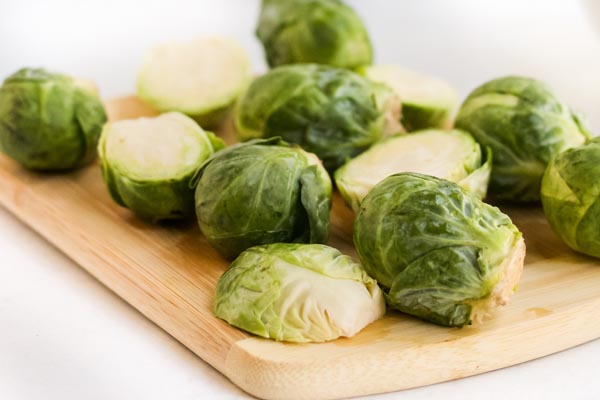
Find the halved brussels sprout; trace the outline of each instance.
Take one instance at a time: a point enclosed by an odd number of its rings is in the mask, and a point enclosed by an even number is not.
[[[331,204],[331,182],[327,173],[315,156],[297,147],[291,147],[278,137],[266,140],[256,140],[232,146],[220,152],[206,162],[198,172],[196,194],[196,212],[200,229],[207,239],[224,257],[233,258],[246,249],[256,245],[280,242],[325,243],[327,239]]]
[[[545,214],[553,229],[569,247],[585,254],[600,258],[600,138],[597,138],[580,147],[567,150],[556,157],[549,164],[542,181],[541,192],[541,199]]]
[[[357,14],[349,7],[338,0],[263,0],[256,33],[264,47],[268,64],[272,67],[284,64],[299,63],[310,63],[327,64],[343,68],[354,68],[372,63],[372,50],[370,41],[366,30]]]
[[[96,156],[96,148],[101,129],[106,120],[105,110],[95,91],[89,89],[89,84],[79,85],[79,81],[67,76],[48,72],[42,69],[24,68],[9,76],[0,87],[0,150],[27,168],[37,170],[63,170],[78,167],[91,162]]]
[[[400,99],[402,106],[401,123],[409,132],[428,128],[450,128],[452,116],[458,107],[458,92],[446,82],[440,79],[395,66],[387,65],[375,65],[364,68],[363,72],[365,76],[377,82],[383,83],[391,87]]]
[[[480,144],[491,147],[494,156],[489,193],[499,199],[518,201],[538,201],[540,197],[540,186],[543,173],[552,157],[569,148],[583,144],[589,135],[578,117],[574,115],[564,103],[560,102],[545,84],[534,79],[510,76],[493,80],[477,88],[470,94],[462,105],[456,119],[455,126],[471,133]]]
[[[376,281],[368,276],[359,264],[351,258],[328,246],[312,244],[284,244],[278,243],[253,247],[243,252],[231,265],[218,281],[214,306],[215,315],[233,325],[260,336],[280,341],[301,342],[324,342],[343,336],[348,337],[353,336],[367,325],[381,317],[385,312],[385,301]]]
[[[174,42],[158,45],[148,51],[138,76],[137,88],[139,97],[160,112],[178,111],[191,117],[204,127],[211,127],[219,124],[235,101],[251,80],[251,70],[249,58],[241,46],[232,39],[217,37],[206,37],[184,42]]]
[[[362,202],[354,227],[354,242],[364,268],[382,286],[389,306],[422,319],[441,325],[460,327],[480,320],[494,308],[507,302],[518,284],[523,266],[525,247],[522,235],[509,218],[498,209],[485,203],[453,182],[415,173],[402,173],[390,176],[375,186]]]
[[[315,153],[323,162],[326,168],[332,171],[350,158],[355,156],[368,148],[387,133],[397,133],[401,128],[399,124],[399,104],[396,97],[386,86],[371,81],[357,74],[347,70],[312,64],[298,64],[275,68],[253,82],[236,106],[235,122],[239,140],[246,140],[263,137],[281,136],[286,141],[299,144],[308,151]]]
[[[491,153],[490,149],[483,157],[481,147],[467,132],[457,130],[421,130],[409,135],[398,135],[385,139],[350,161],[335,172],[336,185],[345,201],[356,212],[363,199],[374,186],[388,176],[402,172],[415,172],[434,176],[455,182],[464,188],[473,192],[480,197],[485,197],[491,169]]]
[[[103,130],[98,148],[103,176],[112,197],[119,205],[129,208],[142,218],[156,222],[162,220],[177,219],[194,216],[194,191],[190,186],[191,179],[200,166],[215,152],[224,147],[224,142],[213,134],[202,130],[195,121],[184,115],[176,112],[171,112],[156,117],[124,120],[106,124]]]

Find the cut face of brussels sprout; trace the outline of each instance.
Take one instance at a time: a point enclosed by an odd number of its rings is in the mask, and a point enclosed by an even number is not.
[[[156,46],[147,53],[138,76],[138,96],[160,111],[179,111],[195,119],[203,126],[209,127],[220,123],[229,108],[251,79],[251,69],[247,54],[234,40],[223,38],[201,38],[187,42],[174,42]]]
[[[300,64],[275,68],[253,82],[237,104],[235,119],[236,128],[240,141],[255,138],[281,136],[286,141],[299,144],[308,151],[315,153],[321,159],[328,170],[333,170],[350,158],[362,152],[388,133],[396,133],[400,128],[395,117],[389,118],[390,114],[399,116],[399,105],[395,96],[386,86],[372,82],[355,73],[346,70],[311,64]],[[396,123],[392,126],[385,124],[390,120]]]
[[[560,154],[550,162],[543,178],[541,189],[541,199],[545,214],[553,229],[570,248],[585,254],[600,258],[600,139],[596,138],[581,147],[570,149]]]
[[[343,68],[354,68],[372,63],[372,49],[367,32],[360,19],[352,9],[338,0],[263,0],[258,24],[256,32],[264,47],[268,63],[271,67],[293,63],[311,63],[326,64]]]
[[[376,65],[364,68],[364,74],[370,79],[387,85],[392,88],[401,101],[402,107],[402,113],[401,122],[408,132],[428,128],[448,128],[451,124],[451,118],[458,105],[458,92],[446,82],[440,79],[424,75],[413,71],[390,65]]]
[[[429,176],[412,173],[403,173],[390,176],[375,186],[361,204],[354,227],[354,243],[366,271],[377,280],[384,290],[388,304],[392,307],[425,320],[445,326],[465,326],[489,313],[496,306],[505,304],[518,283],[522,270],[525,251],[522,235],[507,216],[496,208],[484,203],[475,195],[462,189],[455,183]]]
[[[212,245],[225,257],[232,258],[244,250],[255,245],[280,242],[324,243],[328,237],[329,213],[331,205],[331,184],[328,174],[320,164],[315,164],[315,158],[298,147],[290,147],[278,137],[267,140],[257,140],[233,146],[217,154],[199,170],[196,192],[196,212],[200,229]]]
[[[556,155],[569,148],[583,144],[589,136],[589,132],[584,128],[579,117],[574,115],[567,106],[558,100],[546,85],[533,79],[520,77],[506,77],[490,81],[474,90],[463,103],[457,116],[455,126],[471,133],[480,144],[491,147],[494,157],[489,191],[495,198],[517,201],[535,201],[539,200],[541,178],[549,161]]]
[[[398,135],[384,140],[374,145],[368,150],[350,161],[336,171],[335,178],[336,184],[346,202],[353,210],[357,211],[362,200],[374,186],[388,176],[402,172],[415,172],[450,180],[461,185],[465,181],[465,188],[474,192],[481,197],[485,196],[491,168],[491,157],[487,156],[487,160],[483,164],[480,145],[466,132],[457,130],[444,131],[440,130],[426,130],[407,135]]]
[[[173,112],[152,118],[141,118],[133,120],[125,120],[107,124],[103,131],[99,146],[99,150],[103,175],[111,195],[116,202],[130,209],[142,217],[154,221],[180,218],[193,215],[194,209],[194,191],[189,187],[191,178],[204,161],[216,151],[224,147],[224,143],[210,132],[205,132],[191,119],[180,113]]]
[[[332,340],[341,336],[349,337],[354,335],[367,325],[381,317],[385,311],[384,297],[375,280],[369,277],[357,262],[333,248],[323,245],[297,244],[283,244],[279,243],[250,248],[242,253],[218,281],[214,310],[216,316],[242,329],[260,336],[280,341],[301,342],[322,342]]]
[[[526,249],[525,242],[522,235],[510,249],[507,256],[499,267],[502,273],[490,294],[482,299],[471,303],[471,320],[477,323],[482,323],[484,318],[491,316],[493,312],[497,307],[507,305],[510,299],[517,289],[521,276],[524,265],[524,260],[526,253]]]
[[[81,166],[92,161],[96,155],[96,148],[101,129],[106,120],[106,116],[103,106],[95,92],[81,86],[78,81],[64,75],[50,73],[42,69],[34,69],[24,68],[8,77],[0,88],[0,149],[9,156],[27,168],[39,170],[63,170]]]

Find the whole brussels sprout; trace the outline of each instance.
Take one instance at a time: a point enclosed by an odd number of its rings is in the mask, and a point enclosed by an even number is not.
[[[154,222],[189,217],[194,215],[194,192],[190,181],[198,169],[212,154],[224,147],[224,142],[213,134],[202,130],[195,121],[184,115],[176,112],[170,112],[157,117],[118,121],[106,124],[103,130],[98,148],[103,176],[111,196],[119,205],[129,208],[139,216]]]
[[[366,30],[360,18],[352,9],[339,0],[263,0],[256,34],[264,47],[268,64],[272,67],[284,64],[299,63],[310,63],[327,64],[343,68],[354,68],[372,63],[372,47]]]
[[[138,76],[137,86],[138,96],[160,112],[177,111],[192,117],[203,127],[211,127],[220,124],[237,98],[250,82],[252,75],[249,57],[241,46],[232,39],[220,37],[203,37],[188,41],[164,43],[153,47],[145,54],[144,61]]]
[[[354,227],[354,242],[364,268],[382,287],[390,307],[440,325],[460,327],[479,320],[493,308],[506,303],[516,287],[522,271],[525,248],[521,234],[508,217],[496,208],[484,203],[476,196],[452,182],[417,173],[402,173],[390,176],[374,187],[361,204]]]
[[[551,161],[543,177],[541,189],[541,199],[545,214],[553,229],[569,247],[577,251],[600,258],[600,138],[596,138],[581,147],[566,150]]]
[[[232,146],[218,153],[204,164],[198,173],[196,192],[196,212],[200,229],[210,243],[225,257],[233,258],[246,249],[255,245],[279,242],[325,243],[328,235],[329,213],[331,206],[331,182],[327,173],[314,156],[297,147],[290,147],[278,137],[265,140],[256,140]]]
[[[467,98],[460,108],[454,125],[471,133],[480,144],[492,147],[494,157],[489,192],[496,198],[517,201],[538,201],[542,176],[548,163],[552,157],[568,148],[583,144],[589,135],[578,119],[565,104],[559,101],[545,84],[534,79],[510,76],[493,80],[475,89]]]
[[[9,76],[0,87],[0,149],[9,156],[27,168],[37,170],[63,170],[79,167],[92,161],[96,156],[96,148],[101,129],[106,120],[105,110],[96,93],[87,85],[67,76],[48,72],[42,69],[24,68]]]
[[[385,84],[392,88],[400,99],[402,107],[401,124],[410,132],[428,128],[447,128],[451,126],[453,115],[458,106],[458,92],[446,82],[438,78],[421,74],[401,67],[389,65],[374,65],[363,68],[362,73],[368,78]]]
[[[489,147],[484,157],[481,147],[468,132],[457,130],[439,130],[432,129],[419,131],[409,135],[401,134],[382,140],[360,155],[349,161],[334,173],[336,185],[345,201],[356,212],[363,199],[374,186],[388,176],[402,172],[415,172],[434,176],[452,181],[483,198],[485,196],[491,170],[491,152]]]
[[[214,306],[214,314],[235,326],[260,336],[281,341],[300,342],[322,342],[332,340],[342,336],[349,337],[354,335],[368,324],[380,318],[385,313],[385,301],[376,281],[368,276],[360,265],[351,258],[328,246],[313,244],[286,244],[279,243],[253,247],[243,252],[231,265],[218,281]]]
[[[328,170],[333,170],[350,158],[355,156],[368,148],[387,133],[396,133],[399,129],[399,104],[397,99],[388,88],[347,70],[311,64],[299,64],[276,68],[254,81],[238,102],[236,109],[235,122],[239,140],[246,140],[263,137],[281,136],[286,141],[299,144],[306,150],[317,154]]]

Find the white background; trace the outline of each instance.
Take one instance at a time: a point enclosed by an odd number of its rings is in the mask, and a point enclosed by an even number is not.
[[[134,310],[0,207],[0,400],[190,399],[247,397],[218,373]],[[592,129],[600,133],[600,2],[593,0],[513,0],[509,1],[445,0],[358,0],[348,1],[362,14],[373,39],[377,62],[395,63],[448,79],[464,95],[485,80],[506,74],[530,75],[546,81],[575,108],[588,115]],[[184,39],[203,34],[219,34],[237,37],[249,52],[257,71],[265,70],[261,48],[253,35],[259,2],[246,0],[179,0],[138,2],[132,0],[78,1],[26,1],[0,0],[0,79],[23,66],[40,66],[96,80],[105,98],[132,92],[143,50],[157,41]],[[373,397],[377,399],[600,399],[600,341],[596,341],[555,355],[507,369],[444,384]]]

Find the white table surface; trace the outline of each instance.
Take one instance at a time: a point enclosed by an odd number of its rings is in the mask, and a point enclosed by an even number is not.
[[[195,399],[248,398],[246,394],[119,298],[5,210],[0,207],[0,400]],[[449,79],[463,95],[483,81],[506,74],[531,75],[546,81],[575,108],[588,114],[592,128],[600,133],[600,2],[593,0],[467,1],[431,0],[427,1],[357,0],[349,1],[364,17],[372,36],[378,62],[396,63]],[[81,0],[37,1],[0,0],[0,79],[22,66],[39,66],[96,79],[105,98],[132,92],[142,53],[146,47],[157,41],[220,33],[238,38],[249,51],[257,71],[265,70],[261,49],[252,35],[259,2],[244,0],[145,1],[143,8],[133,0],[85,2]],[[465,379],[412,390],[370,397],[374,399],[600,399],[600,340],[567,351],[513,367]]]

